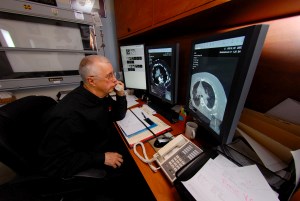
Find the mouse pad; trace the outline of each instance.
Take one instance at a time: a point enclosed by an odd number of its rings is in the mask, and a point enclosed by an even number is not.
[[[154,146],[154,142],[155,142],[157,138],[166,137],[174,138],[174,136],[169,132],[166,133],[161,135],[156,138],[154,138],[148,141],[156,152],[161,148],[158,148]]]

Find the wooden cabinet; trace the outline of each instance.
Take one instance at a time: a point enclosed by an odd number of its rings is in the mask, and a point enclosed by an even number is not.
[[[125,36],[129,35],[146,28],[151,26],[152,25],[153,17],[153,0],[115,0],[114,3],[115,15],[116,19],[117,35],[118,38],[121,38]]]
[[[196,13],[205,10],[209,8],[228,1],[229,0],[190,0],[186,1],[178,0],[153,0],[153,5],[154,9],[153,14],[153,20],[154,24],[158,24],[164,21],[169,20],[172,18],[174,20]]]
[[[115,0],[114,5],[116,20],[116,25],[117,35],[118,39],[121,39],[138,34],[163,25],[168,23],[185,17],[202,11],[220,4],[230,1],[231,0],[187,0],[189,1],[176,0]]]
[[[261,112],[265,112],[287,98],[291,98],[300,102],[299,90],[300,58],[297,54],[299,49],[298,36],[300,32],[299,26],[300,18],[300,1],[290,0],[269,0],[251,1],[231,0],[227,2],[224,0],[188,0],[184,1],[174,0],[147,0],[142,3],[137,2],[140,7],[128,2],[135,2],[134,0],[115,0],[116,14],[120,20],[117,19],[117,29],[120,34],[123,28],[123,36],[118,35],[118,43],[123,45],[130,44],[142,43],[148,46],[159,44],[163,44],[180,43],[179,71],[180,77],[178,90],[179,104],[185,104],[186,91],[185,87],[188,76],[187,68],[190,64],[190,59],[191,41],[211,35],[254,24],[261,23],[271,24],[270,26],[264,46],[246,102],[246,107],[253,110]],[[133,32],[129,33],[126,26],[138,24],[138,19],[129,20],[137,9],[144,10],[141,14],[145,14],[147,10],[151,20],[141,26]]]

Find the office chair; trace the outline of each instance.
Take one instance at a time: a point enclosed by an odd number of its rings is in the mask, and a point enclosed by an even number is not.
[[[43,175],[39,170],[38,146],[43,136],[42,116],[52,107],[56,104],[55,100],[46,96],[28,96],[17,100],[4,106],[0,107],[0,161],[11,169],[16,173],[16,177],[11,181],[1,186],[8,185],[13,188],[31,190],[43,197],[52,196],[62,196],[69,193],[83,190],[82,186],[72,185],[72,178],[67,179],[59,178],[50,178]],[[97,178],[105,177],[105,172],[104,172]]]

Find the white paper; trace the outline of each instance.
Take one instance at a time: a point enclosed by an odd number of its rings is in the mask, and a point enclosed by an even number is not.
[[[237,130],[251,146],[254,150],[265,166],[273,172],[276,172],[281,170],[287,167],[287,164],[286,164],[279,158],[274,154],[264,147],[258,143],[244,132],[240,129],[238,127]]]
[[[151,126],[145,121],[144,122],[143,110],[141,110],[141,109],[137,107],[127,111],[126,115],[123,120],[117,121],[117,123],[122,129],[124,133],[128,136],[147,129],[146,126],[149,127]],[[134,115],[133,113],[134,111]],[[146,115],[145,113],[144,115]],[[146,117],[148,117],[147,115]]]
[[[90,1],[84,0],[86,1],[78,0],[71,0],[71,5],[72,9],[79,11],[85,12],[87,13],[91,13],[92,10],[95,2],[95,0],[88,0]]]
[[[288,98],[279,104],[268,111],[265,113],[267,114],[281,119],[292,123],[300,125],[300,103],[292,99]]]
[[[196,200],[215,201],[239,201],[243,200],[262,201],[275,201],[279,200],[276,194],[269,185],[259,170],[256,165],[247,166],[243,167],[223,168],[211,159],[191,178],[187,181],[183,182],[184,186],[186,187]]]
[[[133,106],[138,104],[139,102],[135,100],[139,99],[135,96],[133,95],[126,95],[127,104],[127,108],[129,108]],[[116,94],[115,92],[111,92],[110,95],[114,101],[115,99],[116,101]]]
[[[238,167],[237,165],[222,155],[220,154],[214,159],[214,163],[215,161],[216,163],[217,164],[221,167]]]
[[[300,149],[299,149],[295,151],[291,151],[294,161],[295,165],[296,175],[296,179],[295,181],[296,187],[299,183],[300,175]]]
[[[133,95],[126,95],[127,104],[127,108],[129,108],[133,106],[138,104],[137,100],[136,102],[137,98],[137,97]]]
[[[83,20],[84,20],[84,16],[83,12],[79,11],[74,11],[74,15],[76,19]]]
[[[292,196],[297,187],[299,183],[300,177],[300,149],[299,149],[295,151],[291,151],[294,161],[295,165],[296,178],[295,183],[295,189],[294,187],[292,194],[291,192],[291,196]]]

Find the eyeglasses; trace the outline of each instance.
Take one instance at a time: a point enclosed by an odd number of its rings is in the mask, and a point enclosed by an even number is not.
[[[113,72],[110,73],[105,76],[106,79],[111,80],[114,78],[115,78],[115,73]]]
[[[113,80],[111,79],[115,78],[115,74],[116,73],[112,72],[108,74],[104,77],[104,78],[108,80]],[[101,79],[99,76],[95,75],[96,76],[92,75],[88,77],[91,77],[96,78],[94,77],[99,78]]]

